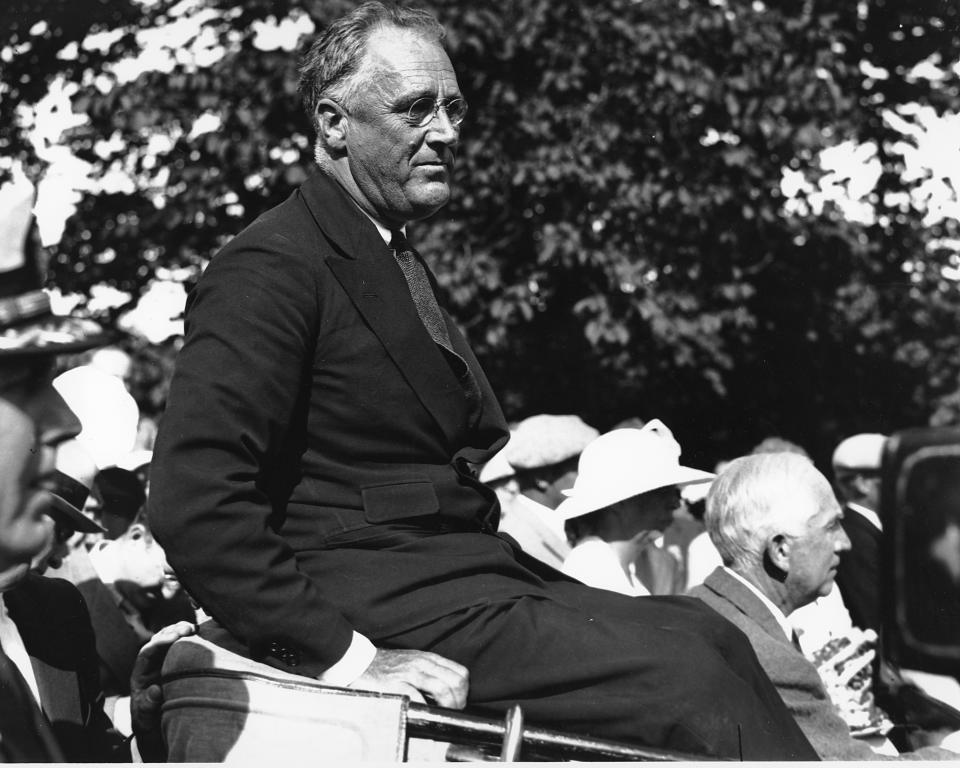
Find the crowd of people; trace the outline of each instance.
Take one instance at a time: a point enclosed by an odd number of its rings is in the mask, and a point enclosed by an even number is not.
[[[184,344],[159,433],[144,428],[124,381],[130,365],[110,334],[91,320],[53,315],[38,271],[23,248],[0,267],[0,757],[7,761],[163,759],[161,662],[173,642],[194,634],[250,662],[343,687],[405,694],[414,700],[493,714],[519,702],[534,723],[706,757],[745,759],[870,759],[881,755],[952,759],[960,711],[925,695],[898,670],[876,658],[880,519],[877,508],[883,434],[853,435],[836,446],[830,483],[800,447],[776,437],[710,471],[682,465],[680,443],[662,420],[631,418],[602,433],[575,415],[539,414],[509,425],[467,342],[436,299],[434,279],[407,238],[406,226],[446,204],[457,137],[468,110],[432,15],[369,1],[326,28],[302,60],[300,91],[315,131],[318,172],[284,203],[255,222],[216,256],[191,297]],[[58,376],[57,359],[84,354]]]

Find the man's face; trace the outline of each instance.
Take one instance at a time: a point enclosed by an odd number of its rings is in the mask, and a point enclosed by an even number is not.
[[[807,519],[806,526],[800,526],[800,534],[790,537],[789,568],[785,582],[792,605],[797,608],[828,594],[832,589],[841,553],[850,549],[850,542],[841,525],[842,512],[824,479],[822,486],[798,488],[791,502],[796,505],[796,519]]]
[[[0,570],[27,562],[48,544],[50,534],[48,522],[44,512],[51,504],[51,493],[45,488],[55,470],[56,445],[80,432],[80,423],[51,385],[51,369],[47,363],[20,363],[0,362]]]
[[[116,558],[116,576],[115,587],[137,608],[144,609],[161,599],[171,599],[179,589],[179,585],[169,568],[163,550],[146,527],[140,523],[134,523],[117,539],[105,546],[113,548]]]
[[[444,101],[462,97],[451,62],[438,43],[431,41],[414,31],[389,28],[373,33],[369,40],[366,57],[359,76],[370,85],[363,90],[350,110],[347,121],[346,140],[350,172],[362,198],[358,201],[370,214],[392,227],[427,217],[446,204],[450,196],[450,178],[455,159],[453,149],[459,138],[459,128],[452,125],[443,109],[424,126],[410,125],[406,118],[408,108],[417,98],[428,97]]]

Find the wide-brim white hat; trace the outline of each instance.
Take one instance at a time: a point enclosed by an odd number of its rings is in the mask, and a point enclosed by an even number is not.
[[[641,429],[630,428],[613,430],[598,437],[583,450],[579,461],[578,474],[573,488],[562,492],[568,497],[555,510],[564,521],[602,509],[620,501],[661,488],[711,482],[716,476],[712,473],[683,466],[679,462],[681,450],[671,431],[659,419],[653,419]]]

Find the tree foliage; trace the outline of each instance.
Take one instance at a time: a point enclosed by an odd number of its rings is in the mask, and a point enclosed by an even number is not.
[[[943,268],[956,266],[954,249],[936,244],[957,236],[955,220],[924,225],[920,209],[902,198],[903,140],[883,112],[911,101],[943,112],[960,109],[957,76],[946,68],[960,57],[957,9],[947,0],[843,3],[728,0],[587,0],[569,4],[542,0],[436,0],[430,4],[447,27],[449,48],[471,108],[459,152],[455,200],[412,234],[435,266],[454,313],[466,328],[511,417],[537,412],[577,412],[602,429],[627,416],[660,417],[676,429],[692,461],[742,451],[769,434],[781,434],[804,445],[820,458],[844,434],[955,420],[960,412],[957,284],[945,278]],[[223,46],[226,54],[207,66],[186,56],[169,71],[149,71],[130,82],[96,82],[141,43],[136,33],[176,21],[184,5],[159,0],[148,6],[110,6],[113,17],[57,23],[4,70],[3,83],[21,82],[0,101],[0,151],[21,156],[43,171],[14,122],[15,100],[34,101],[56,71],[80,84],[73,108],[91,119],[68,137],[71,147],[102,174],[131,180],[84,198],[54,253],[54,281],[68,291],[106,282],[138,295],[160,266],[198,269],[226,240],[261,212],[285,198],[311,169],[311,136],[295,95],[295,58],[286,50],[263,51],[255,45],[258,22],[306,13],[319,27],[354,3],[206,0],[208,47]],[[847,140],[874,144],[882,173],[868,201],[877,213],[868,223],[856,223],[830,203],[818,214],[788,212],[780,185],[784,168],[805,172],[816,183],[818,152]],[[126,31],[102,51],[84,50],[67,63],[52,56],[68,39],[119,26]],[[921,61],[940,65],[946,75],[938,82],[910,74]],[[214,131],[198,131],[209,115],[220,120]]]

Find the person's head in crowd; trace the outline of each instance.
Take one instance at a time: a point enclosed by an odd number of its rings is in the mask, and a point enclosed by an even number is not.
[[[724,565],[753,584],[787,615],[831,591],[842,553],[851,547],[841,525],[842,511],[827,480],[808,459],[798,454],[785,452],[756,454],[735,459],[714,480],[707,498],[705,521],[709,537],[719,552]]]
[[[54,381],[54,386],[81,422],[82,430],[78,439],[100,468],[111,466],[134,448],[139,420],[139,407],[120,379],[97,368],[90,364],[74,367],[58,375]]]
[[[779,453],[783,452],[794,453],[809,458],[808,452],[801,446],[787,439],[777,436],[771,436],[764,439],[751,449],[750,454],[775,453]]]
[[[680,503],[680,489],[690,485],[711,482],[713,474],[683,466],[679,462],[681,450],[670,430],[655,418],[640,429],[615,429],[598,437],[585,447],[580,457],[576,479],[572,488],[564,492],[566,499],[556,510],[564,520],[568,538],[573,546],[588,536],[595,536],[615,546],[627,547],[638,546],[660,535],[672,521],[674,511]]]
[[[832,456],[832,463],[836,492],[842,502],[861,505],[873,511],[878,511],[879,501],[882,454],[887,435],[875,433],[860,433],[846,438],[837,445]]]
[[[163,550],[153,537],[148,525],[147,516],[141,512],[117,539],[100,541],[91,551],[91,559],[95,560],[96,569],[102,581],[114,587],[132,605],[143,612],[159,601],[170,599],[179,591],[180,586],[168,565]]]
[[[315,158],[319,166],[335,178],[369,215],[390,229],[428,217],[449,201],[450,177],[455,159],[454,150],[467,108],[452,65],[442,45],[444,30],[430,13],[421,10],[369,2],[327,27],[315,40],[301,62],[299,88],[304,108],[316,132]]]
[[[150,464],[152,460],[152,450],[144,449],[136,449],[119,461],[116,466],[134,473],[139,480],[145,492],[149,494],[149,480]]]
[[[88,349],[106,342],[110,336],[97,322],[75,317],[58,317],[52,313],[49,297],[42,289],[39,269],[34,260],[27,258],[25,227],[18,242],[6,242],[0,250],[0,570],[28,567],[30,562],[50,541],[51,529],[48,514],[53,510],[57,447],[80,432],[79,421],[52,385],[56,355]]]
[[[109,539],[117,539],[131,526],[146,501],[145,487],[139,476],[130,470],[115,466],[101,469],[94,478],[92,490],[92,511],[106,531],[105,537]]]
[[[576,473],[577,461],[584,448],[600,434],[576,415],[540,414],[523,419],[511,433],[511,438],[503,450],[503,457],[514,472],[520,493],[554,510],[563,500],[562,491],[572,488]]]
[[[49,568],[58,569],[73,548],[92,534],[102,536],[105,530],[83,511],[86,505],[96,468],[83,446],[75,438],[66,441],[57,448],[56,471],[50,482],[50,488],[53,494],[52,505],[46,510],[48,533],[48,543],[31,562],[31,570],[42,575]]]

